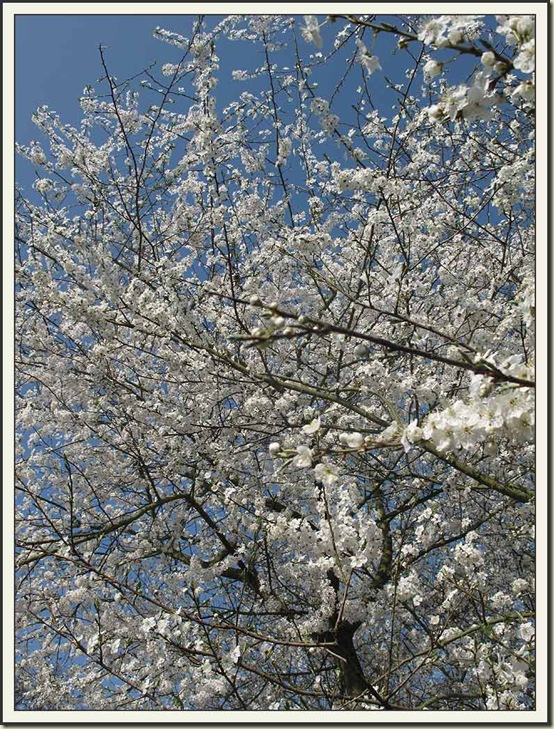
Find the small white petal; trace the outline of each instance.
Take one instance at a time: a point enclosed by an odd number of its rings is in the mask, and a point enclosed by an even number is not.
[[[312,420],[309,424],[305,425],[302,429],[304,433],[309,434],[313,434],[319,430],[321,423],[319,416]]]

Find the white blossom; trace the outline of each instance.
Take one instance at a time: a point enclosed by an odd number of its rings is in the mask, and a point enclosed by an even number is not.
[[[544,335],[540,286],[535,286],[537,237],[535,159],[545,153],[531,108],[545,75],[535,65],[535,20],[529,15],[386,16],[305,16],[262,13],[179,19],[183,35],[157,28],[161,56],[117,80],[113,52],[101,53],[97,89],[85,86],[75,126],[46,105],[32,115],[40,140],[15,146],[33,175],[21,174],[15,198],[15,371],[16,689],[19,707],[31,711],[217,711],[386,709],[376,696],[354,697],[350,675],[361,671],[368,682],[386,666],[394,693],[378,692],[406,711],[534,711],[536,703],[534,580],[544,574],[535,557],[536,502],[534,437],[544,429],[542,409],[535,407],[535,339]],[[338,666],[329,644],[356,627],[353,643]],[[324,23],[332,52],[321,50]]]
[[[440,74],[441,74],[442,70],[443,64],[438,62],[433,59],[429,59],[425,64],[423,68],[425,80],[429,81]]]
[[[401,442],[406,452],[410,450],[411,446],[423,437],[423,432],[416,421],[412,421],[404,430],[402,435]]]
[[[381,70],[380,62],[378,57],[369,52],[363,42],[359,39],[357,39],[358,51],[357,61],[362,64],[369,76],[376,70]]]
[[[338,481],[338,474],[335,468],[331,465],[327,463],[319,463],[315,466],[314,471],[315,477],[319,480],[326,486],[331,486]]]
[[[534,83],[529,81],[525,81],[527,82],[523,82],[516,87],[512,93],[512,98],[518,96],[525,100],[529,102],[534,101],[536,95],[536,91]]]
[[[515,68],[525,73],[532,73],[535,69],[535,41],[533,39],[522,45],[519,52],[514,60],[513,64]]]
[[[535,635],[535,627],[531,622],[527,622],[520,625],[518,629],[518,633],[520,638],[525,641],[529,641],[533,639]]]
[[[312,419],[310,423],[307,424],[302,427],[302,431],[306,434],[312,435],[316,433],[320,429],[321,425],[321,420],[319,416],[315,417],[317,418]]]
[[[312,463],[312,451],[308,446],[300,445],[296,447],[297,454],[294,458],[292,462],[293,465],[298,468],[307,468],[311,467]]]
[[[312,15],[304,15],[304,21],[305,25],[300,27],[301,33],[303,37],[307,42],[312,43],[318,48],[323,47],[323,41],[320,34],[320,25],[316,17]]]

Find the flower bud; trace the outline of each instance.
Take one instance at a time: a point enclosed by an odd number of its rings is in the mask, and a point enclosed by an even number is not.
[[[361,433],[357,432],[353,432],[351,433],[342,433],[339,438],[339,441],[345,446],[349,448],[359,448],[364,445],[364,438]]]
[[[273,456],[277,455],[280,451],[281,450],[281,446],[279,442],[271,442],[269,445],[268,450],[270,455]]]
[[[364,344],[358,344],[354,349],[354,353],[357,357],[362,358],[364,358],[368,356],[370,352],[369,348]]]
[[[494,53],[489,51],[486,52],[481,55],[481,63],[485,66],[490,67],[494,65],[496,61],[496,57]]]

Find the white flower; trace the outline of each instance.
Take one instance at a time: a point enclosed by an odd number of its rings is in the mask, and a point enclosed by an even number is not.
[[[524,579],[520,578],[516,578],[512,583],[511,587],[514,594],[518,595],[526,589],[528,588],[528,582]]]
[[[527,15],[523,16],[515,16],[509,19],[509,27],[517,31],[521,37],[526,38],[533,36],[535,27],[535,21],[533,15]]]
[[[527,642],[533,638],[535,634],[535,628],[531,622],[527,622],[518,627],[518,634],[521,639]]]
[[[30,159],[33,163],[37,164],[42,165],[46,164],[47,159],[44,153],[40,147],[37,143],[33,143],[31,147],[30,154]]]
[[[456,88],[450,89],[444,98],[442,104],[444,112],[448,115],[451,121],[453,121],[461,110],[467,105],[467,87],[463,85]]]
[[[454,45],[459,44],[463,39],[463,31],[458,28],[455,28],[449,32],[447,38],[448,42]]]
[[[439,121],[443,115],[443,107],[440,105],[432,105],[426,109],[430,121],[435,122]]]
[[[292,140],[289,138],[280,138],[278,145],[278,153],[276,163],[276,167],[284,163],[287,159],[290,154],[292,147]]]
[[[320,26],[316,17],[312,15],[305,15],[304,18],[305,26],[300,26],[301,33],[306,42],[313,42],[317,48],[322,48],[323,42],[320,33]]]
[[[230,654],[230,657],[233,663],[236,664],[238,663],[241,653],[240,647],[238,644]]]
[[[442,72],[443,64],[431,59],[424,65],[423,69],[425,80],[428,81],[438,75]]]
[[[501,15],[496,17],[500,24],[496,29],[498,33],[505,35],[506,41],[509,45],[517,45],[531,38],[534,34],[534,17],[529,15],[525,16],[511,16]]]
[[[419,588],[418,579],[415,574],[412,573],[404,577],[401,577],[397,586],[397,595],[400,600],[404,600],[412,598],[418,595]]]
[[[535,98],[535,87],[533,83],[529,81],[520,84],[512,93],[512,97],[518,96],[518,95],[526,101],[533,101]]]
[[[380,62],[377,56],[367,53],[361,56],[359,60],[369,74],[378,69],[381,70]]]
[[[367,563],[368,559],[367,555],[363,553],[358,553],[350,558],[350,568],[354,569],[362,567]]]
[[[51,190],[54,186],[53,182],[49,179],[46,178],[42,178],[35,181],[34,186],[37,191],[41,194],[45,194]]]
[[[428,45],[434,44],[439,46],[443,45],[446,41],[444,34],[446,32],[448,25],[448,19],[443,16],[431,18],[424,23],[418,35],[419,40]]]
[[[366,70],[368,74],[372,74],[376,70],[381,68],[378,56],[373,55],[369,52],[364,44],[357,38],[357,43],[359,51],[358,58],[357,57],[358,62],[362,64]]]
[[[146,634],[152,631],[154,628],[156,624],[156,618],[154,617],[149,617],[143,619],[141,627],[141,631]]]
[[[523,45],[520,51],[514,60],[513,64],[515,68],[525,73],[532,73],[535,68],[535,41],[533,39]]]
[[[473,84],[467,91],[467,98],[470,103],[479,104],[483,103],[487,93],[489,82],[487,76],[482,73],[477,73]]]
[[[319,463],[315,466],[314,471],[315,477],[319,480],[326,486],[330,486],[338,481],[338,475],[336,470],[332,465],[321,463]]]
[[[422,429],[418,426],[417,421],[412,421],[404,430],[401,440],[401,442],[406,452],[410,450],[412,444],[416,443],[419,440],[421,440],[423,433]]]
[[[515,673],[514,676],[514,681],[515,685],[519,688],[524,688],[528,685],[528,680],[524,673]]]
[[[281,446],[279,442],[271,442],[269,445],[268,449],[270,456],[274,456],[280,452],[281,448]]]
[[[312,420],[309,424],[303,426],[302,431],[307,434],[312,434],[316,433],[319,429],[321,425],[320,417],[318,416]]]
[[[379,436],[379,440],[387,442],[394,440],[397,435],[399,430],[397,422],[394,422],[386,428]]]
[[[351,433],[342,433],[339,438],[340,443],[350,448],[359,448],[364,445],[364,438],[362,434],[358,432]]]
[[[292,464],[298,468],[307,468],[311,467],[312,463],[312,453],[310,448],[304,445],[299,445],[296,449],[298,455],[293,459]]]

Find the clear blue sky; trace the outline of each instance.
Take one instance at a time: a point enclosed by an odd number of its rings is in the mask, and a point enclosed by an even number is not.
[[[39,104],[46,104],[57,111],[69,123],[76,123],[81,117],[78,99],[87,83],[93,85],[102,74],[98,48],[100,44],[107,46],[106,57],[113,66],[113,74],[122,80],[141,70],[155,60],[170,62],[179,57],[179,50],[152,37],[153,28],[160,26],[186,34],[194,16],[175,15],[42,15],[16,15],[15,34],[16,125],[18,139],[24,141],[29,135],[36,136],[30,117]]]

